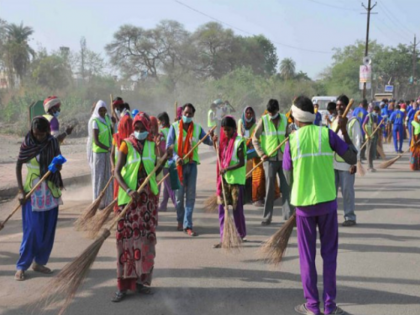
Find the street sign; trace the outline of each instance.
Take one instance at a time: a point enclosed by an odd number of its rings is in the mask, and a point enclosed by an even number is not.
[[[394,86],[392,85],[385,85],[384,93],[385,92],[393,93]]]
[[[366,89],[370,89],[371,87],[372,65],[362,65],[360,66],[359,77],[359,86],[362,91],[364,83],[366,83]]]

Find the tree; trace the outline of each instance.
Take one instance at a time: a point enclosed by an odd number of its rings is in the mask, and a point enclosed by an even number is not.
[[[31,75],[36,84],[51,90],[63,89],[70,83],[68,79],[71,79],[71,73],[65,59],[61,56],[57,54],[48,55],[46,51],[44,50],[37,54],[37,56],[32,63],[31,68]]]
[[[290,58],[284,58],[280,63],[280,76],[285,80],[293,79],[295,76],[295,67],[296,65],[294,60]]]
[[[16,74],[19,79],[22,80],[28,69],[30,63],[31,57],[33,58],[35,55],[35,51],[29,46],[28,42],[29,38],[34,32],[31,27],[25,26],[21,23],[21,25],[11,24],[6,25],[6,35],[7,39],[5,44],[6,66],[8,68],[9,80],[13,85],[14,79],[14,74]]]
[[[0,69],[3,69],[5,66],[5,61],[4,63],[5,55],[5,47],[7,36],[7,28],[6,30],[7,22],[4,20],[0,19]]]

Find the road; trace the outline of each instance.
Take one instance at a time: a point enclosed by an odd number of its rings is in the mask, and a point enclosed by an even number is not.
[[[300,278],[296,234],[292,236],[287,256],[281,267],[273,268],[262,261],[258,253],[260,243],[277,230],[283,222],[280,206],[276,206],[273,224],[267,227],[260,226],[262,209],[251,206],[245,208],[249,241],[239,254],[227,254],[211,247],[219,240],[217,215],[204,213],[203,202],[215,190],[215,160],[210,150],[203,150],[205,158],[199,168],[198,192],[194,221],[199,237],[191,238],[176,230],[176,219],[174,208],[170,207],[167,213],[161,213],[159,218],[157,254],[153,281],[154,295],[148,296],[131,295],[121,303],[115,304],[110,301],[116,287],[115,254],[115,240],[111,236],[105,243],[84,285],[69,308],[67,314],[103,314],[196,315],[217,314],[244,315],[267,314],[285,315],[294,314],[294,306],[304,301]],[[338,285],[337,303],[350,313],[363,315],[420,314],[420,241],[419,173],[410,172],[407,155],[389,169],[368,174],[356,180],[356,204],[358,225],[354,227],[340,227],[337,281]],[[16,215],[0,234],[0,314],[31,314],[31,309],[26,303],[36,299],[50,278],[27,271],[27,281],[15,282],[13,276],[21,239],[20,216]],[[81,232],[73,231],[72,224],[91,199],[90,186],[68,187],[63,196],[65,204],[61,208],[55,244],[49,264],[56,272],[91,243]],[[14,203],[0,203],[0,217],[4,218]],[[322,291],[322,261],[318,253],[319,286]],[[343,221],[341,204],[339,210],[339,221]],[[55,308],[44,314],[56,314]]]

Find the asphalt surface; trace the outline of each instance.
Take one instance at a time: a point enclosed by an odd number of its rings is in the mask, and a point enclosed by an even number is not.
[[[296,233],[292,236],[286,258],[281,267],[274,268],[264,263],[258,253],[260,244],[277,230],[283,222],[280,206],[276,206],[273,224],[267,227],[260,226],[262,209],[247,205],[245,209],[249,241],[239,254],[227,254],[211,246],[219,241],[217,214],[204,214],[203,202],[215,190],[215,159],[206,151],[206,158],[199,167],[198,193],[194,218],[195,229],[200,235],[193,239],[176,230],[176,218],[173,206],[159,216],[157,255],[153,282],[154,294],[149,296],[133,294],[117,305],[109,301],[116,289],[116,270],[115,238],[111,237],[105,242],[85,283],[68,309],[67,314],[115,314],[184,315],[225,314],[236,315],[273,314],[284,315],[295,314],[294,307],[304,301],[300,278]],[[409,171],[408,154],[389,169],[367,174],[356,179],[356,205],[358,225],[354,227],[340,227],[337,281],[338,286],[337,303],[350,314],[371,315],[405,315],[420,314],[420,208],[419,204],[420,188],[419,173]],[[28,270],[26,282],[15,282],[13,277],[21,239],[20,215],[16,215],[0,233],[0,314],[57,314],[57,308],[43,312],[32,308],[28,302],[36,300],[51,276],[42,276]],[[72,223],[89,203],[91,196],[91,186],[68,187],[63,196],[65,204],[61,207],[55,245],[48,266],[58,271],[92,242],[81,233],[73,230]],[[0,204],[0,218],[4,218],[13,207],[14,202]],[[317,260],[320,296],[322,296],[322,261],[318,251]],[[343,221],[343,210],[339,205],[339,222]]]

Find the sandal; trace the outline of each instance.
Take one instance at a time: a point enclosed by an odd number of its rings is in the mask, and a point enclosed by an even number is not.
[[[17,281],[24,281],[25,279],[25,277],[24,270],[17,270],[15,274],[14,279]]]
[[[220,243],[216,243],[218,244],[214,244],[213,247],[215,249],[221,248],[222,246],[222,244]]]
[[[45,274],[51,274],[54,272],[51,269],[42,265],[40,265],[34,262],[32,265],[32,269],[36,272],[39,272]]]
[[[126,296],[126,292],[120,291],[116,291],[114,296],[111,300],[112,302],[117,303],[122,301]]]
[[[142,284],[137,283],[136,285],[138,293],[142,294],[149,295],[153,294],[152,289],[148,286],[146,286]]]
[[[316,314],[307,308],[305,303],[300,305],[299,305],[295,307],[295,311],[300,314],[307,315],[318,315]]]

